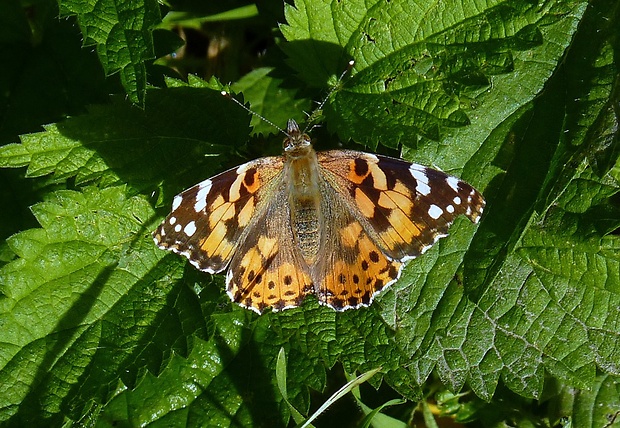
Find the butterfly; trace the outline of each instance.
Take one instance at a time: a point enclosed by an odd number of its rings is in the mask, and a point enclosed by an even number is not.
[[[298,307],[309,294],[314,294],[320,303],[339,311],[370,305],[377,293],[398,279],[406,262],[424,253],[440,238],[446,236],[449,227],[458,215],[464,215],[476,224],[480,220],[485,204],[483,196],[468,183],[437,170],[395,158],[349,150],[314,151],[308,135],[302,132],[295,120],[289,120],[281,156],[259,158],[205,180],[174,197],[171,212],[152,235],[158,247],[186,256],[197,269],[213,274],[226,270],[226,291],[233,301],[260,314],[269,306],[275,311]]]

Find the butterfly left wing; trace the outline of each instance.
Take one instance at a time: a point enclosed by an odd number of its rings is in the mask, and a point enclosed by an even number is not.
[[[239,239],[255,217],[264,207],[281,175],[283,164],[283,157],[268,157],[255,160],[224,172],[200,183],[174,197],[172,207],[172,211],[153,233],[154,241],[160,248],[172,251],[188,258],[190,262],[200,270],[210,273],[220,272],[228,266],[238,245]]]
[[[226,279],[227,292],[231,299],[239,304],[260,314],[268,307],[272,307],[274,311],[282,310],[299,306],[306,296],[314,292],[314,285],[308,266],[302,256],[299,248],[295,243],[291,221],[290,207],[288,201],[287,183],[282,181],[272,193],[264,209],[257,213],[252,223],[242,237],[230,264]]]
[[[403,262],[416,257],[428,250],[439,238],[447,235],[448,229],[458,215],[466,215],[473,223],[478,222],[483,210],[485,202],[481,194],[468,183],[437,170],[397,159],[355,151],[335,150],[317,153],[324,177],[335,190],[346,198],[350,206],[355,207],[353,215],[365,228],[366,233],[379,245],[384,253],[391,259]]]

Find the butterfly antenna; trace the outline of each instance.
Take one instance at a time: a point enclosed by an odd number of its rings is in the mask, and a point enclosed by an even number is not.
[[[355,64],[355,60],[351,60],[338,79],[335,85],[330,89],[325,98],[321,102],[318,107],[313,110],[315,111],[319,111],[323,110],[323,107],[329,98],[340,87],[340,83],[346,74],[352,69]],[[310,116],[310,117],[314,115],[314,111]],[[308,131],[306,129],[304,132]],[[310,126],[310,124],[307,125]]]
[[[355,61],[351,60],[347,66],[338,79],[337,83],[328,91],[327,95],[319,105],[312,113],[308,115],[308,124],[304,130],[304,135],[312,125],[313,129],[312,121],[313,122],[319,114],[318,112],[322,111],[324,106],[327,101],[332,95],[336,90],[340,88],[340,84],[348,72],[352,69],[355,64]]]
[[[330,96],[339,88],[339,84],[343,79],[347,73],[351,70],[355,63],[355,60],[350,60],[346,69],[341,74],[336,83],[330,90],[327,95],[313,112],[313,113],[309,115],[308,124],[302,133],[306,133],[311,125],[314,117],[317,113],[315,112],[321,111]],[[263,116],[249,108],[232,96],[228,91],[222,90],[220,94],[230,99],[246,111],[272,126],[288,137],[291,137],[285,130]]]
[[[255,116],[272,126],[288,137],[291,137],[287,132],[277,125],[271,121],[254,111],[249,108],[232,96],[228,91],[222,90],[221,95],[225,96],[233,101],[245,110]]]

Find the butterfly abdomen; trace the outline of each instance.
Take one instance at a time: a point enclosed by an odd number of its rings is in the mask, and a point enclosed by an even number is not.
[[[308,265],[312,265],[318,254],[320,239],[320,221],[321,217],[319,176],[318,163],[315,152],[309,147],[304,156],[296,157],[289,157],[287,161],[285,178],[287,181],[292,232],[301,254]]]
[[[297,244],[304,259],[308,265],[312,265],[318,254],[320,239],[320,223],[319,221],[320,215],[318,207],[314,206],[313,201],[306,201],[311,204],[297,205],[291,213],[292,219],[293,234],[296,239]]]

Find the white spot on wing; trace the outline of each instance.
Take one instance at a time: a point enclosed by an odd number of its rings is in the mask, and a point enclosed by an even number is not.
[[[227,292],[231,299],[232,300],[234,301],[234,296],[231,291],[233,286],[232,282],[233,280],[233,274],[232,270],[229,269],[226,274],[226,282],[225,280],[226,288]]]
[[[199,190],[196,197],[196,201],[194,207],[195,212],[202,212],[206,206],[207,196],[212,186],[212,181],[209,179],[204,181],[199,184]]]
[[[424,196],[430,195],[431,190],[428,180],[428,176],[426,174],[426,167],[416,164],[412,164],[410,168],[410,172],[416,181],[416,191]]]
[[[446,179],[447,184],[456,192],[458,192],[458,183],[461,181],[455,177],[449,176]]]
[[[180,232],[182,228],[181,224],[176,224],[175,228],[174,229],[176,233],[179,233]]]
[[[455,210],[453,206],[452,205],[448,205],[446,208],[446,211],[451,214],[454,213]]]
[[[172,205],[172,211],[175,211],[181,204],[183,199],[181,195],[178,195],[174,197]]]
[[[192,221],[188,223],[183,230],[186,235],[190,237],[193,236],[196,231],[196,226],[194,221]]]
[[[433,205],[430,206],[428,212],[429,216],[436,220],[443,214],[443,210],[438,206],[433,204]]]
[[[456,205],[460,205],[461,203],[462,202],[460,197],[459,196],[455,196],[453,199],[453,201]]]
[[[175,216],[171,216],[169,219],[169,223],[170,225],[174,225],[175,224],[177,220]]]

